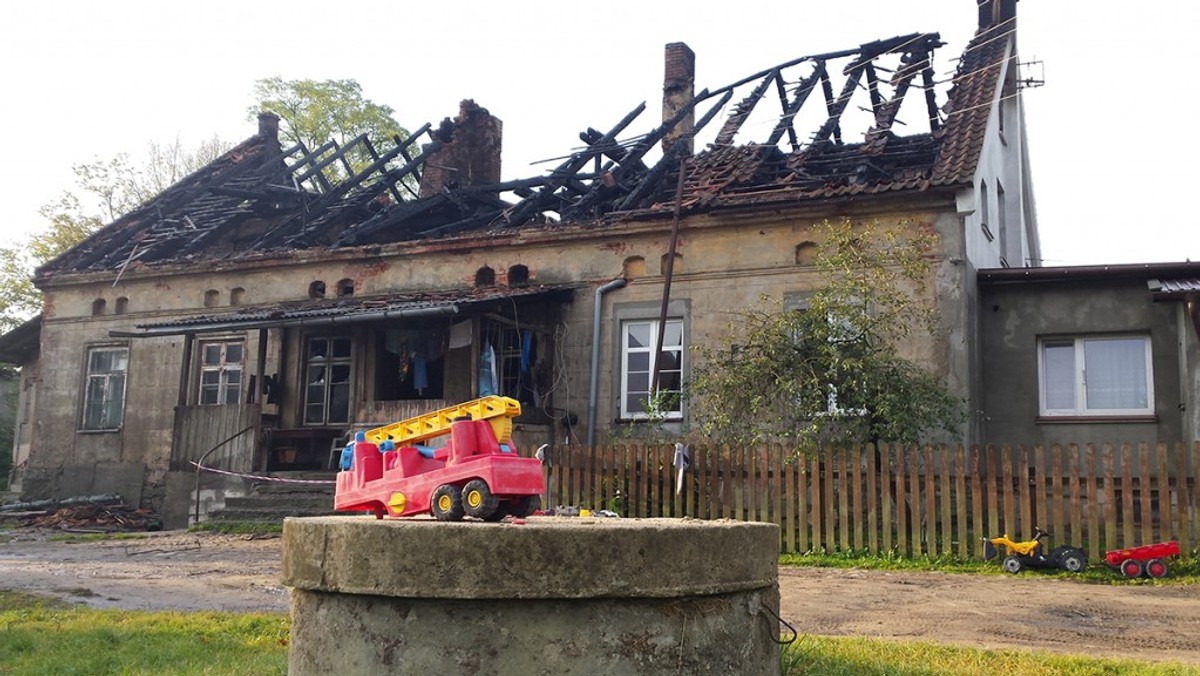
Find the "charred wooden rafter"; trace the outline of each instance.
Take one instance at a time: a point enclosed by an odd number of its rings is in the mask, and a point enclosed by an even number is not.
[[[675,200],[671,187],[682,165],[713,172],[706,177],[685,177],[689,192],[724,189],[745,193],[781,187],[806,188],[907,177],[937,152],[938,115],[931,56],[942,43],[937,33],[916,33],[863,44],[856,48],[804,56],[774,66],[717,89],[700,91],[670,118],[640,136],[626,134],[647,106],[641,103],[605,132],[588,126],[579,136],[584,144],[545,175],[484,185],[454,187],[420,200],[413,189],[427,159],[447,141],[425,125],[406,139],[392,138],[379,147],[362,135],[340,145],[332,140],[311,150],[299,143],[278,153],[227,167],[187,184],[175,185],[146,206],[120,220],[140,223],[139,228],[104,230],[73,254],[72,269],[116,269],[147,262],[202,257],[231,237],[242,237],[238,246],[219,255],[231,257],[275,249],[321,246],[342,247],[429,237],[446,237],[473,230],[512,228],[558,220],[591,221],[638,209],[665,208]],[[928,131],[898,138],[893,132],[904,100],[914,85],[924,92]],[[860,88],[866,92],[872,123],[863,143],[845,143],[842,119]],[[726,111],[725,119],[706,154],[688,160],[692,139]],[[691,137],[678,140],[655,161],[647,159],[702,108],[705,112],[692,125]],[[768,120],[770,132],[758,141],[743,139],[751,116]],[[816,129],[803,138],[797,120],[821,119]],[[246,236],[241,225],[270,221],[266,228]],[[370,157],[367,167],[352,172],[350,157]],[[431,143],[422,150],[416,142],[427,135]],[[692,194],[685,202],[697,205],[705,200]],[[777,106],[760,107],[767,99],[776,99]],[[724,159],[702,161],[711,152]],[[726,110],[736,93],[738,103]]]

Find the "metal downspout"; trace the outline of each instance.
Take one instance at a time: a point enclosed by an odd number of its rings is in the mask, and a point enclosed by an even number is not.
[[[601,329],[602,301],[603,295],[612,290],[624,287],[628,282],[623,278],[618,278],[610,281],[596,289],[594,295],[593,330],[591,352],[587,430],[587,447],[594,447],[597,409],[599,360]]]

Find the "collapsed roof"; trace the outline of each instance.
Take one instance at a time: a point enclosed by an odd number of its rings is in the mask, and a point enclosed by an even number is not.
[[[942,44],[937,33],[917,33],[866,43],[852,49],[798,57],[720,88],[693,93],[690,77],[694,57],[682,43],[667,46],[667,82],[662,123],[639,135],[629,132],[646,108],[644,102],[604,132],[589,128],[579,135],[585,144],[545,175],[503,182],[499,181],[499,122],[472,101],[464,101],[459,116],[377,147],[364,134],[341,146],[332,141],[312,150],[302,145],[280,147],[277,116],[260,115],[258,133],[37,271],[41,280],[62,273],[125,269],[156,264],[276,256],[297,249],[347,247],[447,237],[561,223],[598,225],[672,211],[677,200],[685,212],[780,200],[795,201],[959,185],[972,181],[1014,19],[998,20],[979,30],[961,57],[944,105],[938,106],[932,55]],[[847,117],[859,110],[869,116],[869,128],[860,142],[842,137]],[[725,110],[725,119],[706,149],[693,156],[693,141]],[[757,139],[742,131],[748,119],[766,117],[768,133]],[[371,159],[357,170],[346,159],[357,154]],[[906,124],[914,133],[896,134],[897,126]],[[410,188],[414,181],[422,183],[419,195]],[[850,107],[864,97],[866,106]]]

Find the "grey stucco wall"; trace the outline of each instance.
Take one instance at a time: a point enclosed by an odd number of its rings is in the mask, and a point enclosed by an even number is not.
[[[1067,281],[1055,283],[982,286],[980,316],[983,372],[983,440],[988,443],[1009,444],[1186,442],[1182,408],[1187,406],[1180,380],[1179,334],[1176,303],[1153,303],[1144,279],[1128,279]],[[1150,335],[1151,341],[1155,420],[1151,422],[1039,422],[1038,339],[1047,336],[1082,336],[1106,334]]]

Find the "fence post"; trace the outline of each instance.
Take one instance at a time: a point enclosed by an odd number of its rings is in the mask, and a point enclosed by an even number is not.
[[[1124,443],[1121,447],[1121,502],[1122,512],[1119,516],[1122,528],[1122,538],[1119,547],[1130,547],[1135,545],[1136,538],[1134,530],[1136,522],[1134,508],[1133,493],[1132,448],[1130,444]]]
[[[965,559],[970,555],[969,541],[971,537],[971,533],[968,527],[968,509],[964,455],[964,448],[962,444],[957,444],[954,451],[954,463],[956,502],[956,535],[958,539],[958,557]]]
[[[989,537],[986,526],[983,522],[983,509],[984,501],[981,487],[980,466],[980,450],[978,445],[971,445],[969,452],[969,458],[972,490],[970,496],[972,507],[973,550],[976,556],[982,558],[983,552],[982,538]]]
[[[1096,449],[1093,443],[1088,443],[1085,448],[1085,456],[1086,478],[1085,476],[1087,539],[1088,545],[1086,552],[1094,559],[1098,558],[1100,550],[1098,516],[1099,507],[1096,488],[1098,479],[1096,475],[1095,453]]]
[[[925,502],[925,515],[924,519],[926,542],[926,553],[930,556],[934,556],[938,553],[937,528],[940,520],[937,514],[935,480],[935,467],[933,457],[932,445],[926,444],[924,450]]]

